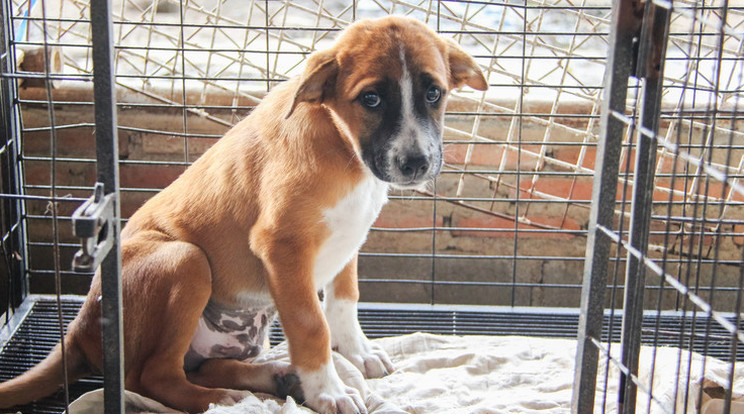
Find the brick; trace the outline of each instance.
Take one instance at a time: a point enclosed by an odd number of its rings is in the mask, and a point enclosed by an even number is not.
[[[674,244],[678,239],[677,233],[679,227],[672,225],[669,229],[670,234],[667,242],[667,238],[665,234],[667,230],[667,224],[663,222],[651,220],[650,225],[649,244],[664,244],[666,240],[668,245]]]
[[[684,246],[689,246],[691,242],[692,245],[697,247],[700,243],[700,234],[693,234],[695,235],[685,236],[682,242]],[[702,239],[702,246],[708,247],[713,246],[714,236],[709,234],[705,234]]]
[[[734,227],[734,233],[738,233],[734,236],[733,237],[733,241],[736,245],[740,246],[744,245],[744,224],[735,224]]]
[[[539,178],[533,183],[531,178],[520,181],[521,196],[524,198],[536,198],[534,199],[544,198],[534,192],[547,194],[565,199],[578,200],[591,200],[593,181],[590,177],[565,178],[544,176]]]
[[[743,188],[740,192],[734,189],[732,187],[729,191],[732,193],[731,200],[735,202],[744,202],[744,190]],[[739,184],[740,185],[744,186],[744,181],[743,183],[740,179]]]
[[[695,227],[695,234],[690,234],[690,228],[686,229],[683,237],[679,232],[679,227],[675,225],[670,226],[668,240],[665,234],[667,230],[666,223],[661,222],[651,221],[650,228],[649,243],[654,244],[661,245],[665,244],[669,246],[673,245],[678,246],[681,244],[685,250],[691,245],[696,249],[700,242],[700,230],[699,225]],[[714,237],[714,233],[707,233],[703,236],[702,243],[703,247],[709,247],[713,245]],[[680,241],[680,236],[683,239]]]
[[[630,149],[629,152],[626,148],[626,150],[622,151],[621,156],[619,162],[619,171],[620,175],[626,174],[626,171],[630,173],[634,173],[635,169],[635,149]],[[629,161],[629,165],[625,164]]]
[[[731,190],[731,188],[727,186],[726,192],[724,193],[723,183],[715,180],[710,180],[706,183],[704,179],[699,179],[694,194],[703,196],[704,195],[715,198],[726,198]],[[669,193],[668,191],[671,187],[672,182],[671,178],[664,177],[655,179],[654,201],[669,202]],[[674,181],[674,188],[678,191],[688,193],[693,190],[692,185],[693,179],[686,180],[681,177],[677,177]],[[685,197],[682,193],[675,193],[673,201],[683,201]]]
[[[462,218],[456,221],[456,227],[469,228],[478,229],[476,228],[491,229],[512,230],[516,227],[513,221],[504,218],[492,216],[480,216],[482,217],[470,218]],[[501,237],[514,238],[514,231],[499,231],[491,232],[475,230],[466,230],[453,230],[452,232],[453,236],[495,237]],[[522,224],[520,228],[525,228]]]
[[[678,174],[683,173],[685,164],[684,160],[676,158],[674,154],[668,153],[661,153],[657,158],[656,173],[663,173],[670,174],[674,172]],[[676,162],[676,170],[674,166]]]
[[[583,148],[584,154],[580,166],[585,168],[594,169],[596,157],[596,147],[587,147],[572,145],[568,146],[564,145],[555,145],[552,152],[552,157],[558,160],[572,164],[577,165]]]
[[[596,148],[592,147],[591,148],[587,148],[586,151],[583,161],[581,165],[583,167],[594,170],[595,169],[596,159]]]
[[[581,230],[580,225],[575,221],[567,217],[547,216],[533,216],[527,218],[533,223],[559,228],[565,230],[573,230],[577,231]]]
[[[499,237],[514,238],[514,234],[515,224],[513,220],[507,219],[501,217],[485,216],[468,218],[464,217],[458,220],[456,224],[458,228],[472,228],[473,230],[463,229],[453,230],[453,236],[490,237]],[[520,238],[570,238],[574,236],[566,233],[552,233],[541,227],[523,223],[519,223],[517,227],[517,231]],[[580,226],[573,220],[566,218],[564,221],[562,217],[538,216],[540,217],[527,217],[531,222],[563,229],[568,230],[580,230]],[[535,232],[519,232],[519,230],[540,230]],[[499,231],[475,230],[476,229],[505,230]]]
[[[149,192],[132,191],[132,192],[127,191],[122,193],[120,205],[122,218],[128,218],[144,204],[150,198],[155,195],[155,193]]]
[[[153,188],[160,189],[164,188],[177,178],[185,170],[185,166],[173,165],[159,165],[125,164],[120,166],[120,179],[122,187],[145,188]]]
[[[503,153],[503,147],[498,145],[488,144],[474,144],[472,151],[470,163],[474,165],[498,165]],[[444,149],[445,162],[452,164],[461,165],[465,164],[469,145],[467,144],[447,144]]]
[[[497,167],[501,166],[503,161],[503,168],[509,170],[515,170],[518,164],[522,170],[534,170],[537,166],[538,157],[523,151],[521,152],[511,148],[507,149],[503,145],[489,144],[472,144],[473,146],[470,162],[471,165]],[[464,165],[467,156],[468,144],[463,144],[454,143],[445,145],[444,150],[445,162],[457,165]],[[538,153],[540,148],[538,145],[526,145],[521,147],[523,150]]]
[[[552,157],[559,160],[572,164],[576,164],[580,155],[581,147],[572,145],[555,145],[552,150]]]
[[[78,156],[95,157],[95,137],[93,128],[89,127],[81,127],[72,129],[57,129],[56,133],[57,145],[57,152],[58,156]],[[39,132],[28,132],[23,134],[24,152],[26,155],[39,156],[46,156],[50,155],[50,144],[51,140],[49,131],[41,131]]]
[[[384,212],[378,217],[373,226],[375,227],[388,229],[401,228],[413,228],[432,227],[432,215],[428,212],[403,211],[399,209],[397,211],[389,213]],[[436,219],[436,223],[437,227],[443,227],[443,218],[439,215]]]
[[[185,144],[184,138],[175,136],[155,135],[144,135],[142,141],[143,151],[147,154],[172,154],[181,157],[184,152]],[[188,138],[188,142],[189,156],[193,159],[201,155],[208,149],[217,142],[217,139],[205,138]]]
[[[74,163],[58,162],[56,166],[57,185],[78,186],[92,186],[96,179],[96,168],[94,163]],[[50,185],[51,177],[50,166],[50,162],[47,162],[26,160],[24,166],[24,177],[27,185]]]
[[[653,200],[657,202],[668,202],[670,199],[671,184],[668,180],[664,179],[657,179],[656,182],[653,195]],[[684,200],[685,196],[681,193],[675,192],[672,196],[672,201],[680,201]],[[674,186],[676,190],[686,192],[684,188],[684,183],[678,183],[676,181]]]

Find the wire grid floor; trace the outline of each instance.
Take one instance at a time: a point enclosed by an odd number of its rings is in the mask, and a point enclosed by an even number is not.
[[[359,319],[363,329],[370,338],[402,335],[418,332],[451,335],[523,335],[527,341],[529,336],[572,339],[576,337],[578,313],[562,310],[548,309],[510,310],[506,309],[476,310],[437,309],[413,306],[392,308],[371,304],[360,304]],[[0,352],[0,381],[13,378],[41,361],[59,340],[57,301],[51,297],[32,296],[27,299],[29,307],[28,313],[11,338],[2,338],[7,341]],[[726,338],[725,331],[714,328],[710,333],[710,337],[718,339],[710,342],[695,337],[691,326],[697,327],[698,332],[702,332],[706,323],[706,317],[689,318],[678,315],[664,315],[659,320],[662,334],[656,346],[675,346],[683,342],[690,345],[693,350],[724,360],[730,360],[730,338]],[[15,409],[26,414],[59,413],[64,411],[64,394],[59,393],[34,403]],[[102,377],[90,377],[71,385],[69,392],[71,401],[86,392],[102,387]],[[61,300],[65,325],[69,324],[80,308],[83,298],[66,298]],[[285,340],[279,324],[275,323],[270,339],[273,346]],[[656,330],[656,318],[651,313],[644,320],[644,330]],[[615,325],[612,332],[612,342],[620,339],[619,327]],[[607,314],[603,339],[608,341],[609,318]],[[735,360],[744,362],[744,350],[739,349]],[[687,329],[679,329],[686,324]],[[688,334],[680,335],[684,330]]]

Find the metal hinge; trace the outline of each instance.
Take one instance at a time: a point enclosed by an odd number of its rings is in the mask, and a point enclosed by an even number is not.
[[[115,193],[104,195],[104,184],[99,182],[95,186],[93,196],[76,209],[72,216],[73,234],[81,239],[81,249],[75,255],[72,263],[74,272],[93,272],[99,266],[110,250],[113,244],[114,232],[114,211]]]

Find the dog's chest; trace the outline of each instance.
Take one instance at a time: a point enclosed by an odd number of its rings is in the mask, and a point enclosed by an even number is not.
[[[361,182],[347,195],[334,206],[323,211],[324,221],[331,235],[325,240],[318,252],[315,263],[315,278],[317,287],[322,288],[335,277],[352,258],[364,242],[368,232],[387,200],[388,185],[370,176]]]

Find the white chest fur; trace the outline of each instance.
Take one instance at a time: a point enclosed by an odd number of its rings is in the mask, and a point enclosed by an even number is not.
[[[324,211],[324,221],[331,233],[319,250],[315,263],[314,274],[317,288],[322,288],[334,278],[353,257],[366,239],[369,229],[379,214],[382,207],[387,201],[388,184],[370,176],[362,181],[347,195],[334,206]]]

